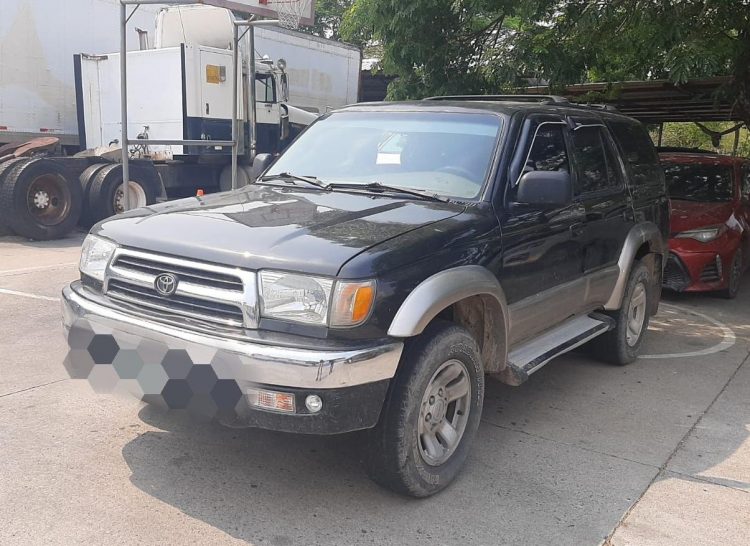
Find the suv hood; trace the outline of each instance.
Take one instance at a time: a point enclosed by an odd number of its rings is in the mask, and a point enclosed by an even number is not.
[[[396,196],[365,193],[349,193],[266,185],[252,185],[236,191],[180,200],[139,209],[101,222],[90,232],[106,237],[123,246],[250,269],[272,268],[335,276],[346,262],[358,254],[380,243],[419,228],[460,214],[466,208],[462,204],[409,199]]]
[[[676,233],[708,226],[723,224],[730,218],[733,212],[733,206],[731,202],[709,203],[702,203],[673,199],[671,202],[671,233]]]

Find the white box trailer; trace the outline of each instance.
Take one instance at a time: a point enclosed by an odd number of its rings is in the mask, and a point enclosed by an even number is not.
[[[75,53],[113,51],[119,47],[119,0],[0,0],[0,144],[23,141],[36,137],[52,135],[60,139],[63,146],[73,149],[78,147],[78,135],[73,57]],[[145,29],[153,28],[158,6],[143,5],[133,16],[130,24]],[[129,44],[132,49],[138,49],[138,40],[132,39]]]
[[[205,6],[174,6],[160,10],[156,22],[154,49],[128,52],[128,133],[152,140],[231,140],[232,84],[234,71],[231,48],[233,25],[231,12],[223,9]],[[260,27],[255,29],[255,152],[277,154],[305,126],[321,113],[357,101],[361,52],[354,46],[276,27]],[[87,149],[104,147],[119,141],[121,134],[120,89],[120,54],[76,55],[77,95],[81,146]],[[160,144],[132,147],[136,157],[155,159],[167,193],[201,187],[205,189],[227,188],[230,178],[231,146],[189,146]],[[248,118],[250,43],[246,38],[239,46],[238,115],[241,125],[238,152],[242,163],[249,164],[250,123]]]
[[[286,61],[289,78],[289,104],[302,109],[318,113],[358,101],[361,61],[361,53],[358,47],[275,26],[262,26],[255,29],[255,48],[257,56],[266,56],[273,61],[282,58]],[[161,11],[157,17],[154,44],[155,49],[176,46],[185,43],[228,49],[232,36],[231,19],[228,11],[222,9],[204,6],[174,6]]]

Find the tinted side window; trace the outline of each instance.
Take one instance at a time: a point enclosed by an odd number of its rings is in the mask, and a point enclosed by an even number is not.
[[[522,171],[525,172],[534,170],[545,171],[569,171],[569,165],[568,156],[563,133],[564,126],[559,124],[541,124],[537,132],[534,141],[529,152],[527,161]]]
[[[619,185],[614,155],[610,149],[601,127],[596,126],[590,127],[584,127],[577,128],[573,133],[573,144],[576,161],[578,178],[577,185],[577,193],[588,193],[611,189]]]
[[[637,185],[650,184],[656,184],[660,182],[658,155],[645,128],[641,125],[636,123],[616,120],[608,120],[608,125],[623,154],[624,160],[628,163],[633,177],[632,184]]]

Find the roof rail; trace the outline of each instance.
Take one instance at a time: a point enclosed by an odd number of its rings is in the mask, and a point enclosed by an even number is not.
[[[526,102],[536,102],[562,104],[569,104],[569,100],[564,97],[555,95],[448,95],[444,96],[438,96],[428,97],[422,100],[430,100],[434,101],[445,100],[472,101],[491,101]]]
[[[621,111],[614,106],[610,104],[600,103],[572,103],[571,106],[584,107],[589,108],[593,108],[602,110],[606,111],[619,113]]]

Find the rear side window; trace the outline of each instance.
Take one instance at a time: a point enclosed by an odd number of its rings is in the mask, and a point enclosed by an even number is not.
[[[602,127],[596,126],[583,126],[576,129],[573,133],[573,146],[576,160],[577,174],[577,194],[591,193],[611,189],[620,186],[614,154],[610,148]]]
[[[658,157],[656,151],[646,130],[641,124],[616,120],[608,120],[607,123],[618,145],[622,151],[624,159],[629,166],[633,177],[632,181],[633,185],[660,184],[660,169]]]
[[[742,196],[745,200],[750,199],[750,164],[745,164],[742,169],[742,187],[741,185]]]

